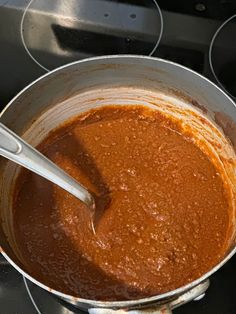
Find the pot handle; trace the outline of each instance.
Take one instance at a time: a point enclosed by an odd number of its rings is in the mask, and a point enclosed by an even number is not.
[[[161,305],[153,307],[141,309],[139,310],[127,310],[121,309],[117,310],[100,308],[92,308],[88,309],[89,314],[171,314],[172,312],[169,306],[169,305],[164,304],[166,305]]]
[[[88,309],[89,314],[170,314],[172,313],[172,309],[174,309],[187,303],[193,300],[197,301],[204,297],[206,291],[209,287],[210,283],[209,278],[198,285],[194,287],[188,291],[178,296],[173,300],[166,304],[158,305],[150,305],[150,307],[136,310],[130,310],[120,309],[118,310],[102,308],[92,308]]]

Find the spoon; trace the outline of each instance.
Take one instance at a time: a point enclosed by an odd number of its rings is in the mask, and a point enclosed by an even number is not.
[[[59,186],[63,189],[67,191],[76,197],[89,207],[93,212],[95,208],[94,199],[90,192],[83,186],[60,168],[55,164],[34,148],[28,144],[12,131],[5,126],[4,124],[0,123],[0,155],[22,166],[43,177]]]

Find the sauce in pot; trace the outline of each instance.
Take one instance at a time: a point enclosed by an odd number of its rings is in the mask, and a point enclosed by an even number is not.
[[[92,110],[77,117],[54,131],[39,145],[38,149],[93,192],[97,201],[95,222],[96,232],[95,236],[91,228],[89,210],[77,199],[60,188],[33,173],[24,169],[19,176],[14,193],[14,226],[16,242],[24,258],[24,265],[28,272],[37,279],[50,287],[65,293],[84,298],[98,300],[126,300],[147,297],[163,293],[187,284],[207,272],[223,258],[227,244],[227,235],[229,227],[230,204],[226,187],[219,172],[210,160],[193,142],[190,136],[182,132],[179,124],[163,116],[159,112],[140,106],[110,106]]]

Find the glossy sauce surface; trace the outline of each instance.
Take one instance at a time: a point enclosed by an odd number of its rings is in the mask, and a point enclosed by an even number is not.
[[[105,300],[121,300],[136,299],[155,295],[166,292],[186,284],[201,276],[219,262],[224,255],[227,241],[230,207],[226,189],[219,173],[207,156],[200,150],[186,134],[182,134],[179,125],[157,112],[143,107],[131,106],[111,106],[97,109],[81,115],[49,135],[38,147],[43,153],[92,191],[96,195],[97,207],[95,220],[96,226],[96,235],[91,231],[89,211],[80,201],[61,189],[27,170],[22,170],[16,185],[14,197],[14,218],[15,238],[24,258],[25,267],[34,277],[50,287],[62,292],[88,299]]]

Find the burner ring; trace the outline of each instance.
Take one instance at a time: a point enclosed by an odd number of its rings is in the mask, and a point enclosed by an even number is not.
[[[32,295],[26,279],[24,276],[22,276],[25,287],[31,301],[37,313],[38,314],[42,314],[37,305]]]
[[[27,45],[26,40],[24,33],[24,24],[26,16],[27,13],[35,0],[30,0],[23,13],[20,24],[20,33],[21,39],[24,49],[28,55],[34,62],[36,64],[42,69],[47,72],[50,72],[51,69],[47,66],[41,62],[39,60],[30,50]],[[159,45],[163,32],[163,18],[161,10],[158,4],[157,0],[151,0],[149,1],[153,3],[157,10],[157,12],[159,16],[159,33],[152,49],[150,52],[143,54],[145,55],[152,56],[156,50]],[[130,17],[133,21],[136,17],[136,14],[130,14]],[[106,12],[103,16],[107,18],[109,16]],[[66,62],[59,65],[60,66],[69,62]],[[114,53],[109,53],[106,55],[112,54]],[[129,39],[130,38],[127,38],[127,43]],[[133,53],[136,54],[140,54],[138,53]],[[70,60],[69,63],[71,62]]]
[[[210,68],[213,75],[218,85],[230,96],[236,100],[236,79],[234,85],[235,86],[228,86],[227,82],[231,78],[226,76],[231,75],[230,67],[232,70],[232,61],[236,66],[236,58],[232,59],[232,52],[235,56],[236,51],[236,47],[233,51],[227,55],[228,59],[223,57],[220,52],[224,53],[225,49],[220,51],[219,44],[222,39],[227,41],[227,35],[230,35],[229,26],[232,21],[236,18],[236,13],[222,23],[213,36],[209,47],[208,56]],[[228,44],[226,41],[227,46],[232,48],[232,36],[228,36],[230,37]],[[218,52],[221,55],[217,56],[217,50],[217,49],[219,49]],[[219,60],[217,65],[217,57],[221,59]],[[224,31],[226,36],[222,37],[224,33]],[[216,50],[215,55],[214,54],[214,49]],[[236,29],[236,22],[235,24],[235,31]],[[227,31],[227,26],[228,28],[228,34]]]

